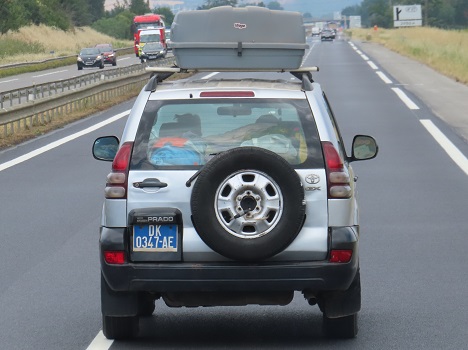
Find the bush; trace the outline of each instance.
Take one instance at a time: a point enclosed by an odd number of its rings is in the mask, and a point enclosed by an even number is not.
[[[9,38],[5,38],[0,40],[0,57],[10,56],[14,55],[23,54],[35,54],[47,52],[42,44],[35,42],[27,43],[29,42],[23,42],[19,45],[18,41]]]

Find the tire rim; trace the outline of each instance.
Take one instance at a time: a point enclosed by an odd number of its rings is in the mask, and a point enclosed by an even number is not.
[[[283,210],[282,208],[283,198],[280,188],[275,181],[265,173],[253,170],[243,171],[232,174],[221,183],[217,190],[214,204],[217,218],[222,227],[229,233],[237,237],[244,239],[254,239],[268,234],[278,223],[281,217]]]

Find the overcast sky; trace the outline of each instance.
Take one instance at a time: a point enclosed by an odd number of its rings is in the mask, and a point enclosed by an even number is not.
[[[320,17],[324,15],[332,14],[335,12],[339,12],[343,9],[349,6],[360,4],[363,0],[276,0],[282,5],[285,10],[302,12],[304,13],[309,12],[314,17]],[[170,4],[181,4],[177,6],[185,7],[185,9],[195,9],[199,6],[204,4],[205,0],[150,0],[150,7],[168,6]],[[247,3],[255,3],[261,1],[267,4],[272,0],[238,0],[238,4]],[[110,10],[117,1],[118,0],[106,0],[106,8]]]

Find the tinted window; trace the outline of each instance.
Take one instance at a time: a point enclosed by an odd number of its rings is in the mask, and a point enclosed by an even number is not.
[[[268,149],[285,158],[291,164],[298,168],[306,168],[323,167],[322,153],[318,135],[309,106],[305,100],[254,99],[222,99],[210,100],[195,100],[148,101],[137,132],[131,164],[131,169],[163,169],[198,168],[204,164],[214,155],[232,148],[246,146],[254,146]]]

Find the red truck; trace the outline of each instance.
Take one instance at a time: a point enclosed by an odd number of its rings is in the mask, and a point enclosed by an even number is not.
[[[134,50],[137,57],[139,56],[138,47],[140,40],[140,31],[146,29],[160,29],[161,41],[165,47],[166,43],[165,42],[165,29],[164,16],[157,14],[146,14],[144,15],[139,15],[134,17],[133,22],[131,27],[134,37]]]

